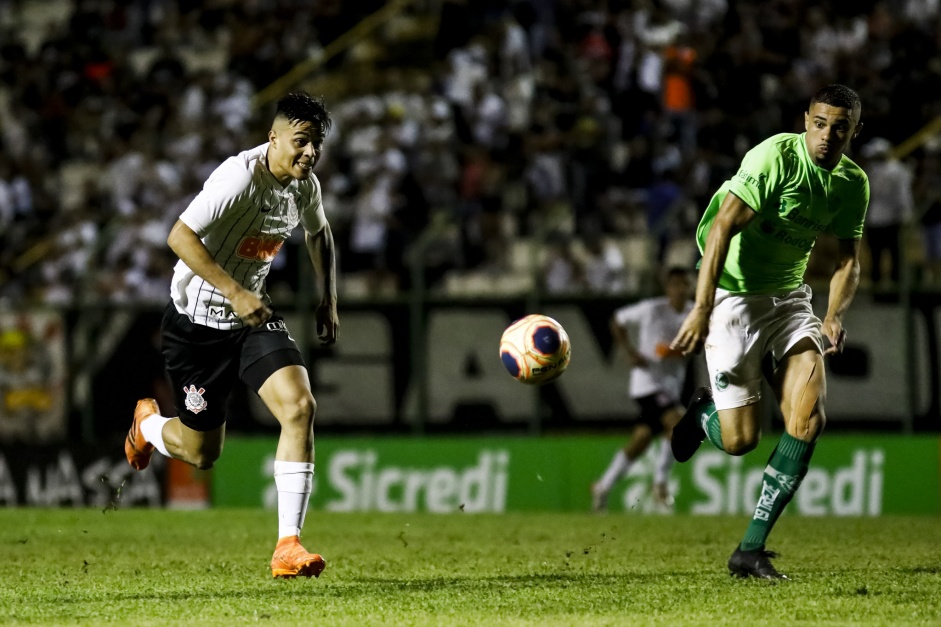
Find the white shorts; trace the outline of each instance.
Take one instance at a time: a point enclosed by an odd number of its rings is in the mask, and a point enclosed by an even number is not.
[[[719,409],[736,408],[757,402],[761,398],[762,360],[769,351],[775,361],[781,360],[788,350],[805,337],[811,338],[822,355],[823,351],[822,323],[813,313],[811,304],[812,292],[809,286],[803,285],[794,291],[757,295],[738,295],[719,288],[716,293],[716,302],[711,316],[709,332],[705,342],[705,353],[715,405]]]

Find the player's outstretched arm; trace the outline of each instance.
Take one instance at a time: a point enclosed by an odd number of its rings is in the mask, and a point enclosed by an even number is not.
[[[189,268],[215,288],[232,303],[233,310],[246,324],[257,326],[266,321],[272,314],[271,310],[254,294],[246,289],[233,278],[218,264],[195,232],[183,221],[177,220],[168,237],[167,242],[171,249]]]
[[[613,317],[610,321],[610,330],[616,347],[620,347],[624,355],[628,357],[632,366],[643,368],[648,366],[648,361],[637,349],[631,340],[626,328],[618,323],[617,319]]]
[[[755,211],[739,197],[730,192],[725,196],[708,233],[697,283],[695,306],[685,320],[670,347],[687,355],[700,351],[707,335],[709,322],[715,299],[715,293],[728,253],[732,237],[741,232],[751,219],[756,215]]]
[[[339,330],[339,324],[337,312],[336,273],[336,261],[335,246],[331,228],[328,223],[324,223],[323,227],[316,233],[305,232],[305,241],[318,281],[321,294],[321,301],[315,311],[315,319],[318,336],[322,343],[330,345],[337,341]]]
[[[842,320],[854,297],[858,286],[860,271],[858,255],[860,243],[859,239],[845,240],[840,239],[839,244],[839,259],[835,270],[830,282],[830,289],[827,314],[823,322],[822,331],[825,337],[829,339],[830,345],[825,351],[825,355],[838,353],[842,352],[846,336],[846,332],[842,324]]]

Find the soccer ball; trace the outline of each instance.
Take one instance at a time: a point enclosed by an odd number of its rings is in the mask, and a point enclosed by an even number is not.
[[[546,383],[560,376],[569,364],[571,352],[570,340],[564,329],[556,320],[544,315],[532,314],[515,321],[503,332],[500,345],[500,356],[504,366],[511,376],[524,383],[538,385]]]

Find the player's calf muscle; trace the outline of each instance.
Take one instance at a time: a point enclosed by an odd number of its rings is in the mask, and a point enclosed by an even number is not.
[[[826,421],[824,412],[815,407],[814,411],[808,416],[799,414],[792,416],[790,420],[786,421],[785,428],[788,434],[795,438],[805,442],[814,442],[821,434],[825,425]]]
[[[826,393],[825,373],[821,357],[817,354],[814,359],[795,365],[794,371],[786,374],[784,394],[786,399],[792,399],[782,407],[782,412],[785,417],[785,426],[788,433],[797,439],[807,442],[814,442],[822,431],[826,421],[823,407]]]

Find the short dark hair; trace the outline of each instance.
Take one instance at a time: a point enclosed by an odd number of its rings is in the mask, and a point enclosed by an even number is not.
[[[311,122],[320,126],[325,136],[332,124],[332,120],[325,106],[323,98],[314,98],[304,91],[289,93],[278,100],[275,117],[282,117],[293,123],[298,121]]]
[[[838,84],[832,84],[824,87],[817,91],[813,96],[810,102],[810,107],[817,103],[848,109],[852,111],[857,111],[861,110],[861,101],[858,94],[853,90],[848,87]]]

